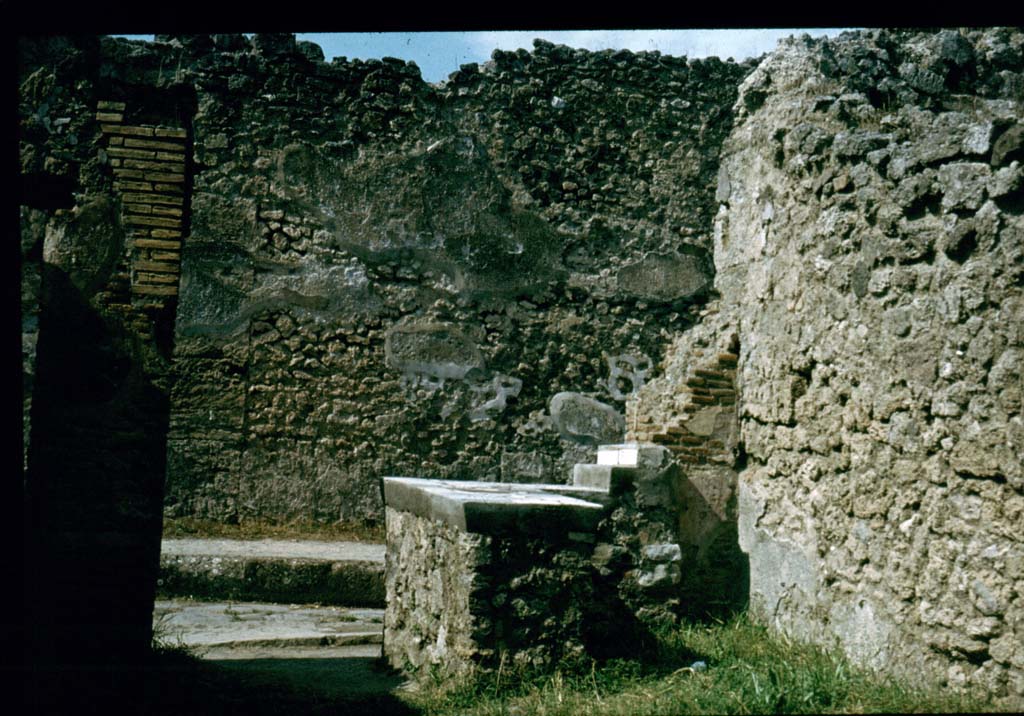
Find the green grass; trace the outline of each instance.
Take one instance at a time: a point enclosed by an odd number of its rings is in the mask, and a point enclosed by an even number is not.
[[[645,662],[616,660],[601,664],[590,662],[563,665],[553,673],[514,673],[504,668],[497,673],[430,685],[403,698],[424,714],[434,716],[460,715],[503,716],[534,714],[549,716],[578,714],[629,715],[788,713],[917,713],[968,712],[995,708],[978,697],[962,696],[937,688],[917,687],[855,668],[838,654],[775,636],[742,615],[725,623],[706,625],[690,624],[658,635],[658,646]],[[690,665],[699,659],[708,663],[707,671],[694,671]]]
[[[382,525],[361,523],[321,523],[310,520],[296,520],[285,522],[275,522],[267,520],[244,520],[237,524],[229,524],[210,520],[185,517],[181,518],[165,518],[163,524],[163,538],[217,538],[247,540],[260,539],[299,539],[370,542],[383,543],[386,536]]]

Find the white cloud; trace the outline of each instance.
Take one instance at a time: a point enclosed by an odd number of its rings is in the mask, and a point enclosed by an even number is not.
[[[503,31],[466,33],[466,40],[483,56],[488,57],[493,49],[513,50],[519,48],[532,50],[534,38],[539,37],[554,43],[595,51],[606,49],[627,49],[635,52],[656,50],[664,54],[697,58],[717,56],[723,59],[730,57],[740,60],[757,56],[774,49],[780,38],[807,33],[813,36],[839,34],[843,29],[734,29],[712,30],[610,30],[588,31]]]

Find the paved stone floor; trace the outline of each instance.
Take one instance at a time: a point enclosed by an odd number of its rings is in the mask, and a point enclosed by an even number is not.
[[[195,648],[199,654],[214,647],[221,652],[225,649],[263,648],[318,647],[381,644],[383,629],[383,609],[349,608],[328,606],[292,605],[243,602],[207,602],[176,599],[157,601],[154,610],[154,629],[157,637],[169,644]]]
[[[375,609],[240,602],[205,602],[175,599],[156,601],[154,615],[154,634],[167,645],[186,647],[197,657],[210,661],[250,681],[286,683],[302,692],[315,692],[318,698],[340,698],[387,693],[404,685],[404,679],[384,668],[380,659],[383,628],[383,609]]]
[[[162,539],[162,553],[166,555],[198,556],[213,555],[230,558],[241,557],[316,559],[332,561],[359,561],[384,562],[385,548],[384,544],[337,541],[289,540],[262,539],[258,540],[202,539]]]

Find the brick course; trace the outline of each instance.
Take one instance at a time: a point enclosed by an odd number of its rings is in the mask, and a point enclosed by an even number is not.
[[[122,218],[130,237],[128,253],[120,280],[112,280],[105,293],[112,303],[122,303],[130,323],[141,335],[152,335],[152,316],[176,300],[180,263],[181,238],[185,231],[184,207],[187,203],[184,194],[187,131],[181,128],[124,125],[123,120],[126,103],[102,100],[97,103],[97,119],[107,143],[106,151],[115,177],[114,188],[122,201]]]

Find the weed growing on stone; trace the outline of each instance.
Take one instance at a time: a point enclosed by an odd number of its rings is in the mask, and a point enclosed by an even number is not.
[[[181,629],[175,630],[169,624],[168,614],[162,614],[154,621],[151,639],[151,651],[156,657],[169,656],[173,658],[178,656],[189,657],[196,656],[194,649],[183,642]]]
[[[724,622],[707,625],[688,624],[657,634],[657,646],[645,660],[613,660],[602,663],[590,661],[559,665],[553,673],[503,667],[494,673],[466,677],[447,684],[440,682],[404,697],[410,704],[429,715],[468,714],[479,716],[600,714],[609,716],[630,714],[773,713],[968,712],[996,708],[979,697],[957,695],[937,688],[919,687],[853,667],[842,655],[774,635],[742,615]]]

